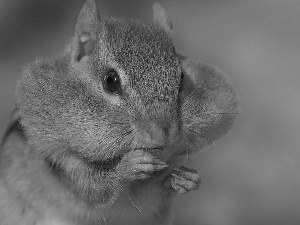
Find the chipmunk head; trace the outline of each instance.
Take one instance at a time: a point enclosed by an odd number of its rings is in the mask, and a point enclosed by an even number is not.
[[[181,65],[172,43],[171,23],[164,9],[157,3],[153,5],[154,19],[154,24],[146,25],[134,20],[125,20],[113,18],[102,18],[99,13],[94,0],[88,0],[84,5],[79,14],[75,27],[75,35],[67,51],[67,55],[51,63],[43,61],[28,67],[19,86],[19,104],[24,117],[22,120],[32,144],[47,154],[58,155],[72,153],[89,161],[104,160],[119,156],[132,149],[145,148],[153,151],[166,161],[173,153],[162,149],[178,142],[179,132],[179,88],[181,80]]]

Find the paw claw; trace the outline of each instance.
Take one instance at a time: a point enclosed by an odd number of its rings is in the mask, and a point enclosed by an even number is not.
[[[187,193],[189,191],[187,190],[181,186],[180,185],[172,184],[173,189],[175,189],[177,193],[181,194],[182,195]]]
[[[176,192],[180,194],[184,194],[188,192],[189,191],[197,189],[200,183],[200,177],[196,170],[189,169],[184,167],[180,167],[179,169],[175,168],[173,172],[171,173],[167,183],[164,184],[168,187],[172,187]]]

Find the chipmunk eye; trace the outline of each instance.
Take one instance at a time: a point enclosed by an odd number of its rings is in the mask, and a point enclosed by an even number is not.
[[[107,73],[104,80],[104,86],[105,90],[109,93],[116,94],[120,94],[121,88],[121,82],[119,74],[114,70],[112,69],[107,72]]]

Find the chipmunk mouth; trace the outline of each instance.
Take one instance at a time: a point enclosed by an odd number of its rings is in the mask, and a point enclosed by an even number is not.
[[[109,171],[113,169],[119,164],[123,157],[123,155],[120,155],[113,157],[109,159],[103,160],[98,160],[90,162],[89,164],[94,168],[101,171]]]
[[[108,171],[112,170],[119,164],[123,157],[125,153],[124,154],[115,156],[111,158],[103,160],[98,160],[90,162],[89,163],[92,167],[98,170],[103,171]],[[140,147],[132,149],[135,150],[142,150],[150,152],[161,151],[164,149],[160,148],[151,148],[143,147]]]
[[[164,149],[161,147],[156,147],[152,148],[146,147],[137,147],[139,148],[135,148],[132,150],[137,150],[152,151],[161,151]]]

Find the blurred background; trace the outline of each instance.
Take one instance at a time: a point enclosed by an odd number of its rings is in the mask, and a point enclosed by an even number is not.
[[[254,224],[263,225],[300,224],[300,71],[300,0],[263,0],[259,1],[235,0],[163,0],[163,4],[168,10],[173,21],[176,47],[187,56],[198,58],[217,66],[230,75],[240,94],[240,104],[243,110],[230,133],[213,147],[197,155],[189,158],[187,164],[198,170],[202,178],[200,190],[179,198],[176,203],[176,225],[250,225]],[[75,19],[83,1],[67,0],[0,0],[0,134],[4,132],[10,112],[14,105],[14,89],[24,64],[37,58],[54,56],[65,46],[72,34]],[[153,1],[145,0],[112,1],[98,0],[99,5],[105,5],[105,13],[125,16],[130,15],[147,18],[151,17],[150,7]]]

